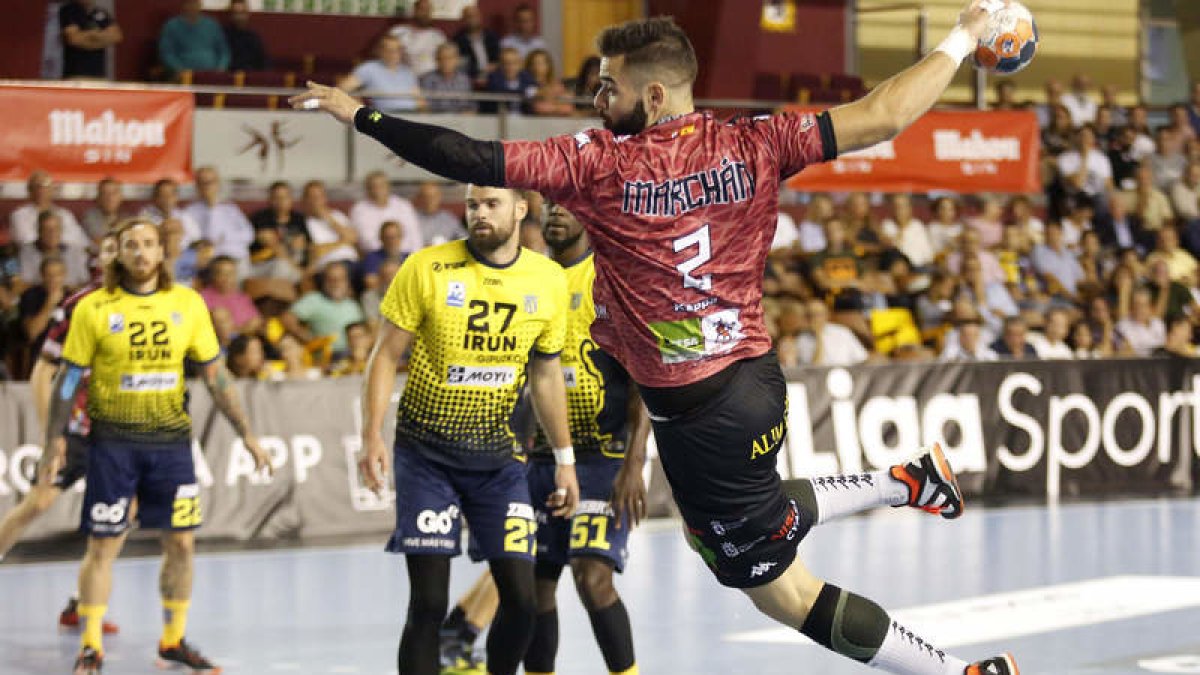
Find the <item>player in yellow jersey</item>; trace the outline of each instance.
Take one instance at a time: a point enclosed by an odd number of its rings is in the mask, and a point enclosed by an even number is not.
[[[536,565],[538,612],[534,638],[524,658],[526,674],[553,673],[558,644],[557,584],[565,565],[571,567],[578,595],[588,613],[594,634],[609,673],[629,675],[637,672],[629,616],[613,584],[613,573],[625,567],[629,531],[645,513],[645,486],[641,475],[650,421],[633,382],[622,366],[594,343],[589,331],[596,314],[592,294],[595,269],[590,243],[581,223],[561,205],[548,204],[542,235],[552,251],[552,258],[564,268],[569,296],[568,331],[562,362],[567,386],[571,433],[578,460],[577,471],[581,494],[580,506],[572,520],[551,519],[539,512],[538,544]],[[442,641],[444,673],[475,672],[471,646],[478,629],[489,622],[495,605],[487,602],[490,579],[486,574],[443,624]],[[538,434],[533,447],[528,478],[534,504],[553,489],[549,471],[550,450],[543,433]]]
[[[466,197],[468,239],[424,249],[408,257],[394,278],[379,308],[385,320],[368,364],[365,386],[362,473],[369,489],[382,490],[391,454],[396,484],[396,528],[387,549],[405,555],[410,583],[409,610],[399,645],[398,664],[401,674],[435,675],[439,672],[438,631],[448,605],[450,559],[459,553],[462,516],[471,524],[471,558],[488,561],[499,592],[499,610],[488,640],[488,671],[494,675],[514,675],[532,636],[536,608],[534,565],[536,520],[510,419],[527,377],[534,408],[549,437],[557,465],[549,505],[559,517],[572,514],[578,497],[560,354],[563,350],[568,302],[563,269],[542,255],[520,248],[517,226],[529,208],[521,192],[469,185]],[[409,372],[398,410],[394,451],[390,454],[380,431],[395,384],[397,364],[411,345]]]
[[[104,286],[83,298],[76,307],[62,353],[63,367],[55,377],[48,417],[46,460],[39,468],[40,477],[52,477],[65,454],[68,419],[85,370],[92,369],[88,387],[88,411],[91,418],[90,453],[82,520],[90,538],[80,574],[80,613],[83,623],[81,650],[75,666],[76,675],[100,673],[103,660],[101,628],[112,581],[112,563],[119,553],[129,524],[129,506],[137,498],[141,526],[161,530],[164,556],[160,582],[165,625],[158,649],[160,667],[181,666],[195,673],[215,674],[221,672],[183,639],[191,593],[195,530],[202,520],[190,442],[191,420],[186,408],[185,358],[196,362],[216,406],[236,429],[259,469],[269,469],[269,461],[249,427],[231,377],[223,363],[209,313],[198,292],[173,283],[164,259],[161,233],[153,222],[135,217],[116,226],[118,254],[106,270]]]

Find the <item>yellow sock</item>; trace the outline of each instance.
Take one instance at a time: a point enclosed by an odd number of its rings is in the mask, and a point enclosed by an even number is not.
[[[185,635],[188,609],[191,601],[185,600],[171,600],[163,599],[162,603],[163,607],[164,627],[161,641],[161,645],[165,647],[173,647],[178,645]]]
[[[82,624],[81,648],[91,648],[103,654],[102,638],[103,632],[103,618],[107,609],[107,605],[91,605],[80,603],[77,608]]]
[[[610,675],[639,675],[638,667],[636,663],[629,668],[623,671],[610,673]]]

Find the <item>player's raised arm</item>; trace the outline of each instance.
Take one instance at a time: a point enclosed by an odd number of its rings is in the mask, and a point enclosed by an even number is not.
[[[362,433],[363,454],[359,466],[366,486],[377,494],[383,489],[391,455],[382,436],[382,424],[387,416],[392,393],[395,387],[397,369],[401,360],[414,341],[414,333],[396,326],[391,320],[384,319],[381,323],[380,333],[368,359],[362,399],[363,426]]]
[[[918,63],[883,82],[864,97],[854,102],[831,109],[829,113],[836,136],[839,154],[871,146],[894,137],[915,121],[936,103],[950,83],[963,60],[972,54],[984,30],[987,14],[1008,4],[1008,0],[973,0],[960,15],[958,23],[942,43]]]
[[[326,111],[338,120],[377,140],[402,159],[450,180],[484,186],[504,186],[503,148],[499,142],[476,140],[452,129],[410,121],[369,108],[344,91],[309,81],[307,92],[288,99],[294,109],[318,109]]]

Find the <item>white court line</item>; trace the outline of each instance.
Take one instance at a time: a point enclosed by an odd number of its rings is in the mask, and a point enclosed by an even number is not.
[[[1009,639],[1200,606],[1200,577],[1117,576],[1105,578],[981,596],[955,601],[900,610],[890,613],[893,619],[939,646],[950,647]],[[797,631],[783,627],[734,633],[724,636],[728,641],[785,644],[814,644]]]

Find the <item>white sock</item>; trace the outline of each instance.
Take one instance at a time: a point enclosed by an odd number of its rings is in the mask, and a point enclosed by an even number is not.
[[[828,522],[834,519],[866,510],[883,506],[899,506],[908,502],[908,487],[891,477],[886,470],[867,473],[822,477],[810,479],[818,507],[818,524]]]
[[[872,667],[901,675],[962,675],[969,664],[938,649],[893,620],[882,644],[875,656],[868,664]]]

